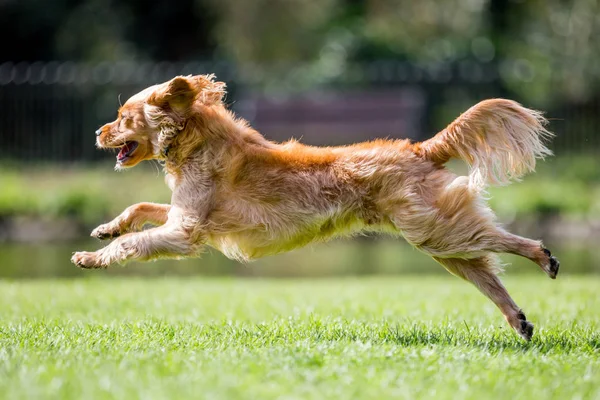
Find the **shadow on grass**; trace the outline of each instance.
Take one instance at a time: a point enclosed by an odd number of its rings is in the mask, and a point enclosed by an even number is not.
[[[329,342],[358,342],[376,344],[391,344],[408,347],[440,346],[477,348],[494,354],[508,351],[513,352],[560,353],[564,354],[573,353],[591,354],[600,352],[600,333],[593,328],[573,326],[567,329],[557,327],[543,329],[536,333],[530,342],[526,342],[510,329],[496,327],[484,328],[444,324],[436,326],[430,326],[423,324],[406,324],[383,321],[378,323],[370,323],[342,320],[326,321],[310,317],[308,321],[288,320],[276,320],[258,324],[241,322],[232,324],[226,322],[192,326],[193,336],[202,337],[212,343],[252,343],[261,346],[288,344],[292,337],[294,341]],[[156,321],[144,327],[144,334],[153,335],[152,330],[161,330],[164,322]]]
[[[348,330],[338,328],[321,331],[317,328],[313,335],[323,340],[343,341],[345,340],[387,344],[391,343],[406,347],[419,346],[449,346],[478,348],[494,353],[509,351],[514,352],[525,352],[534,351],[541,354],[557,352],[564,353],[578,352],[589,353],[600,353],[600,333],[590,328],[583,328],[544,330],[536,333],[530,342],[525,341],[509,329],[499,328],[482,329],[465,326],[465,330],[447,326],[431,327],[416,325],[409,327],[398,325],[388,325],[377,328],[357,329],[351,326]]]
[[[515,334],[502,332],[496,333],[473,334],[459,332],[445,333],[440,334],[432,331],[421,331],[417,332],[403,332],[389,336],[387,341],[406,346],[426,346],[430,345],[453,346],[477,348],[495,353],[508,351],[519,352],[533,351],[543,354],[554,352],[566,353],[575,352],[595,352],[600,351],[600,340],[597,334],[587,338],[574,336],[569,334],[562,336],[555,334],[549,335],[539,334],[528,342],[523,340]]]
[[[541,330],[530,342],[526,342],[507,328],[492,327],[488,328],[448,325],[428,326],[424,324],[367,323],[355,321],[310,319],[306,320],[280,319],[259,323],[223,321],[201,324],[190,322],[169,322],[163,319],[150,318],[141,322],[129,323],[116,322],[109,324],[78,322],[65,322],[61,320],[35,321],[25,320],[0,327],[0,336],[2,344],[16,348],[56,346],[56,341],[70,346],[74,343],[79,343],[84,336],[86,345],[103,349],[114,349],[114,343],[120,343],[123,351],[161,348],[182,350],[221,348],[243,346],[254,348],[289,346],[293,343],[324,343],[341,345],[359,343],[406,347],[472,348],[494,354],[505,353],[566,354],[600,354],[600,333],[591,327],[553,328]]]

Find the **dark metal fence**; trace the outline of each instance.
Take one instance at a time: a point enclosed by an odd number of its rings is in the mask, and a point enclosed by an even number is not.
[[[215,73],[219,79],[228,82],[228,105],[271,139],[283,140],[292,136],[314,144],[339,144],[379,137],[408,137],[418,140],[427,137],[444,126],[469,106],[485,98],[506,96],[494,65],[474,64],[431,68],[408,63],[388,62],[353,65],[338,74],[310,79],[298,67],[278,66],[248,68],[241,70],[223,62],[171,63],[112,63],[86,64],[49,62],[45,63],[7,63],[0,65],[0,159],[11,159],[28,162],[49,161],[64,162],[97,160],[107,155],[94,149],[94,129],[115,118],[119,94],[124,101],[136,92],[154,83],[165,81],[176,75]],[[583,104],[558,103],[545,113],[551,120],[550,128],[559,135],[552,145],[557,153],[600,150],[600,101],[593,100]]]

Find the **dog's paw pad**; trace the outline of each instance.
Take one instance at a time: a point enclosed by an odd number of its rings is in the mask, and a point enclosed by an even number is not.
[[[548,262],[545,269],[546,272],[551,279],[556,279],[556,277],[559,271],[560,265],[560,263],[556,257],[552,256],[551,252],[547,249],[543,248],[545,249],[542,249],[544,253],[548,258]]]
[[[92,231],[90,235],[92,237],[102,240],[112,239],[120,236],[120,232],[116,231],[110,229],[104,225],[101,225]]]
[[[527,341],[530,341],[533,335],[534,330],[534,326],[531,322],[524,320],[520,320],[520,326],[518,330],[517,328],[517,333],[523,338]]]
[[[555,279],[559,271],[560,265],[560,263],[557,258],[552,256],[551,258],[550,256],[550,266],[549,271],[550,269],[550,274],[549,276],[553,279]]]
[[[101,240],[103,240],[112,239],[120,236],[120,234],[118,233],[112,233],[104,232],[94,236],[97,238]]]

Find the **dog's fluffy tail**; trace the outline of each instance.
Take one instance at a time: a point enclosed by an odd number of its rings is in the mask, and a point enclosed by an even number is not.
[[[415,144],[415,152],[436,163],[444,164],[451,158],[460,158],[470,165],[469,183],[473,189],[484,189],[488,184],[497,185],[506,185],[512,180],[519,180],[521,176],[535,169],[536,159],[551,155],[551,151],[543,143],[554,135],[544,128],[547,122],[540,112],[526,108],[514,101],[503,99],[491,99],[480,102],[465,112],[442,131],[432,138],[424,142]]]

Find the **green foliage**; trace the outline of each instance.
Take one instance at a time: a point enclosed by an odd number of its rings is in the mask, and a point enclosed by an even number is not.
[[[558,0],[509,1],[457,0],[400,0],[351,2],[338,0],[269,1],[195,0],[180,2],[175,7],[166,0],[156,0],[153,12],[149,12],[147,2],[136,0],[115,3],[108,0],[84,0],[74,4],[30,0],[0,2],[0,16],[5,16],[0,30],[5,36],[16,33],[22,46],[5,49],[5,60],[137,61],[144,60],[185,62],[213,56],[233,62],[242,75],[251,77],[248,81],[262,81],[261,77],[253,75],[257,65],[270,64],[275,68],[267,74],[277,76],[278,66],[289,72],[281,85],[297,79],[319,87],[324,83],[348,72],[353,62],[380,60],[406,60],[421,65],[455,66],[462,70],[460,77],[482,82],[496,79],[479,69],[473,74],[461,63],[472,61],[499,66],[498,83],[515,97],[537,104],[590,101],[596,96],[600,81],[598,66],[600,23],[598,19],[600,4],[592,0],[569,2]],[[308,64],[303,68],[295,68],[299,63]]]
[[[451,1],[424,0],[418,1],[399,0],[382,2],[368,1],[355,4],[337,0],[317,1],[291,1],[272,4],[261,0],[242,2],[231,0],[211,0],[206,3],[217,17],[213,35],[219,38],[217,48],[220,53],[235,61],[242,71],[261,63],[285,63],[292,72],[282,84],[301,75],[310,75],[309,81],[315,86],[348,72],[353,62],[381,60],[408,60],[418,65],[439,66],[459,66],[461,78],[478,82],[489,80],[484,71],[469,72],[461,62],[472,61],[498,66],[499,84],[512,95],[530,103],[547,106],[565,101],[578,102],[594,99],[600,82],[596,67],[599,44],[590,38],[600,35],[600,24],[597,17],[600,7],[595,1],[583,0],[575,4],[558,0],[521,2]],[[300,62],[308,64],[312,74],[308,74],[296,65]]]
[[[600,217],[600,160],[596,156],[579,155],[553,158],[540,165],[536,173],[525,178],[523,182],[504,187],[490,189],[490,204],[501,216],[537,218],[547,216],[560,216],[575,219]]]
[[[169,202],[170,193],[157,169],[143,168],[119,174],[108,168],[94,168],[78,166],[67,167],[47,166],[20,169],[5,167],[0,170],[0,185],[3,189],[0,193],[0,216],[23,216],[47,218],[71,218],[85,224],[95,224],[104,218],[114,217],[130,204],[140,201],[148,201]]]
[[[509,290],[536,326],[536,334],[530,344],[521,340],[507,326],[498,310],[471,286],[451,276],[437,278],[290,280],[140,279],[104,279],[0,282],[0,392],[5,398],[122,399],[187,398],[304,398],[409,398],[464,399],[497,398],[598,398],[600,358],[598,278],[560,279],[554,282],[542,276],[506,279]]]

